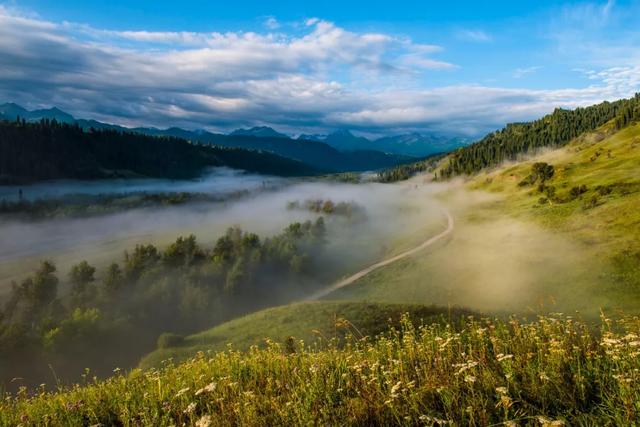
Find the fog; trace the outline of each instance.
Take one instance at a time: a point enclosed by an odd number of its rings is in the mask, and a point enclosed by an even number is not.
[[[502,195],[466,190],[461,181],[444,184],[428,184],[430,200],[445,207],[455,219],[455,228],[452,234],[432,247],[413,257],[402,260],[387,268],[370,274],[352,285],[329,295],[328,299],[349,299],[388,302],[428,304],[465,307],[487,314],[536,314],[560,311],[567,313],[577,311],[587,317],[598,316],[600,308],[608,310],[623,308],[626,303],[613,290],[610,260],[598,253],[598,247],[569,234],[556,231],[536,222],[533,215],[511,215],[505,210],[506,204]]]
[[[210,169],[210,172],[197,179],[191,180],[143,179],[117,179],[86,181],[63,180],[49,181],[28,185],[0,186],[0,200],[15,201],[19,199],[21,190],[23,199],[30,200],[59,198],[70,195],[107,195],[141,193],[155,193],[192,192],[220,196],[240,191],[254,191],[262,188],[278,186],[284,183],[283,179],[277,177],[252,174],[224,167]]]
[[[40,192],[49,196],[81,192],[104,193],[143,191],[225,191],[254,190],[247,195],[222,202],[194,203],[172,207],[147,208],[94,217],[53,219],[40,221],[0,220],[0,283],[6,292],[8,283],[30,273],[42,259],[50,259],[56,263],[61,274],[66,274],[71,265],[85,259],[99,268],[111,262],[121,260],[123,251],[139,243],[155,243],[162,247],[174,241],[177,236],[195,234],[202,245],[211,245],[232,225],[265,237],[276,234],[292,222],[316,218],[321,215],[302,209],[288,209],[288,203],[319,199],[355,203],[364,209],[366,220],[356,220],[337,215],[325,215],[328,234],[328,253],[337,277],[383,256],[389,251],[418,243],[446,223],[432,196],[436,188],[418,180],[396,184],[367,183],[363,184],[332,183],[318,181],[304,182],[217,170],[205,179],[192,182],[178,182],[154,180],[126,183],[115,181],[47,183],[29,187],[27,195],[33,197]]]

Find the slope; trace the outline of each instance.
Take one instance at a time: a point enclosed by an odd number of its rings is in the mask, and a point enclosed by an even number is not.
[[[267,339],[276,343],[285,344],[289,337],[304,341],[306,345],[322,348],[331,343],[337,344],[344,343],[346,335],[351,335],[359,339],[365,336],[373,337],[385,331],[392,325],[398,326],[401,315],[407,313],[416,324],[426,321],[434,321],[440,318],[449,319],[471,314],[468,310],[442,308],[409,304],[377,304],[353,302],[308,302],[288,305],[264,310],[227,322],[205,331],[186,337],[181,344],[159,349],[145,357],[141,362],[141,367],[147,368],[160,365],[163,360],[183,361],[193,356],[199,351],[222,351],[230,347],[236,350],[247,350],[252,346],[264,346]]]
[[[640,124],[635,124],[618,131],[613,121],[590,133],[582,135],[563,147],[547,151],[473,176],[466,182],[457,181],[434,184],[442,187],[440,198],[453,212],[457,227],[451,239],[422,256],[404,260],[373,273],[326,298],[371,301],[458,304],[485,311],[529,312],[579,310],[586,316],[598,317],[600,308],[610,312],[621,309],[628,313],[638,313],[640,309],[640,182]],[[535,163],[545,163],[553,166],[555,173],[540,186],[540,181],[528,184]]]

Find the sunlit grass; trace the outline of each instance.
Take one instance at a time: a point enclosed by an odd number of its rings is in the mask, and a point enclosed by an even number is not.
[[[286,345],[273,343],[265,349],[252,348],[249,352],[201,353],[184,364],[174,365],[169,362],[162,368],[117,375],[105,381],[89,380],[87,384],[53,393],[42,391],[29,395],[25,390],[0,402],[0,424],[5,425],[229,425],[516,425],[633,425],[640,415],[640,322],[639,318],[602,319],[599,331],[582,322],[560,314],[529,323],[515,320],[463,318],[462,323],[438,322],[416,328],[408,320],[375,340],[355,337],[342,348],[335,347],[320,351],[306,350],[303,342],[293,341]],[[350,328],[348,321],[339,318],[339,327]]]

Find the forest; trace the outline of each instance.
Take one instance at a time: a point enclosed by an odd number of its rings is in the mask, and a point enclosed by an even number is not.
[[[297,161],[266,152],[195,144],[175,137],[155,137],[113,130],[85,130],[74,124],[59,123],[54,120],[45,119],[39,122],[29,123],[24,120],[10,121],[0,121],[0,184],[25,183],[43,180],[60,179],[89,179],[139,177],[149,177],[179,179],[190,179],[200,176],[207,168],[222,166],[270,175],[289,176],[310,175],[317,174],[317,170]]]
[[[321,263],[326,230],[323,218],[312,221],[292,223],[279,234],[265,239],[236,227],[228,229],[211,248],[202,247],[193,235],[179,238],[164,250],[150,244],[137,244],[133,250],[125,252],[121,263],[113,263],[100,272],[86,261],[79,261],[66,274],[58,271],[52,262],[45,260],[31,276],[13,285],[4,309],[0,311],[0,346],[3,350],[0,362],[0,376],[3,383],[21,374],[33,382],[54,376],[64,379],[79,379],[85,368],[91,368],[92,374],[105,375],[116,367],[127,368],[134,366],[142,355],[158,345],[175,344],[182,333],[190,333],[257,309],[284,302],[309,292],[317,279],[327,273]]]
[[[430,156],[425,159],[418,162],[400,165],[390,168],[378,172],[376,178],[378,182],[389,183],[406,180],[420,173],[433,171],[445,155],[443,154],[436,154],[431,156]]]
[[[519,155],[529,153],[544,147],[558,147],[567,143],[584,132],[592,131],[613,119],[615,129],[621,129],[633,121],[640,119],[640,93],[631,98],[613,102],[605,102],[585,108],[578,108],[574,110],[567,110],[558,108],[552,113],[532,122],[508,124],[504,129],[489,134],[480,141],[455,151],[449,156],[448,163],[442,169],[440,174],[441,178],[447,178],[458,175],[475,173],[487,167],[497,165],[506,160],[516,160]]]

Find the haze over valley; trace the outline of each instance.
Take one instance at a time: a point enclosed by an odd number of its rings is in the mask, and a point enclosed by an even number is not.
[[[411,0],[300,4],[288,1],[228,3],[112,0],[108,2],[0,1],[0,426],[148,425],[153,426],[453,425],[490,426],[636,425],[640,416],[640,67],[639,2],[627,1],[432,4]]]

